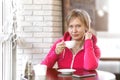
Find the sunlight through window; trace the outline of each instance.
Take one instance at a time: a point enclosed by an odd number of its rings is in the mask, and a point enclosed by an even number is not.
[[[0,0],[0,34],[2,31],[2,1]]]
[[[115,1],[113,0],[109,0],[109,31],[107,32],[114,33],[120,33],[119,29],[120,25],[120,19],[119,21],[120,17],[120,10],[119,9],[120,5],[120,1],[119,0]]]

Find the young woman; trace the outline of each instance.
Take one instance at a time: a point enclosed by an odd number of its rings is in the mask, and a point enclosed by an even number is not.
[[[91,20],[89,15],[86,11],[78,9],[73,9],[68,15],[66,18],[66,23],[68,27],[68,31],[66,32],[65,32],[64,36],[56,41],[53,45],[49,52],[45,58],[41,63],[47,65],[48,68],[52,68],[57,61],[58,67],[59,68],[68,68],[79,69],[94,70],[98,67],[98,63],[100,58],[100,50],[96,44],[97,40],[95,35],[91,32],[90,26]],[[72,48],[67,48],[65,42],[66,41],[71,41],[74,40],[75,42],[75,46]]]

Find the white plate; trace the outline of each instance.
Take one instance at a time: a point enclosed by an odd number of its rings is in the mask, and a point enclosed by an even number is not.
[[[58,72],[61,72],[63,74],[71,74],[77,70],[74,69],[58,69]]]

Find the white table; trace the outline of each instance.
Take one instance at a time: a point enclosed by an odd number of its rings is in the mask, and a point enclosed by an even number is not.
[[[97,70],[97,72],[99,75],[98,76],[98,80],[116,80],[115,74],[114,74],[110,72],[105,71]]]

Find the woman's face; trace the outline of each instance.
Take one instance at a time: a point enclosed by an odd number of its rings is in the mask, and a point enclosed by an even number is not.
[[[86,31],[84,23],[81,22],[79,18],[73,18],[75,19],[71,19],[68,26],[68,31],[71,36],[73,40],[80,40],[84,38],[84,35]]]

